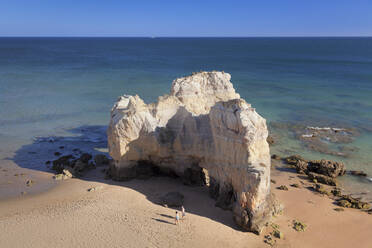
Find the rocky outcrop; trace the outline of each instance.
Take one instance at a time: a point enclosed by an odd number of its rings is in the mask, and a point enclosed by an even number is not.
[[[325,175],[329,177],[336,178],[336,177],[344,175],[346,171],[345,168],[344,164],[341,162],[339,162],[327,160],[321,159],[323,160],[314,160],[309,162],[308,166],[308,170],[316,173]]]
[[[95,168],[97,166],[104,165],[108,166],[109,160],[106,156],[102,154],[96,155],[94,159],[96,164],[90,162],[92,155],[88,153],[83,153],[77,158],[71,154],[62,156],[52,162],[52,168],[57,174],[53,177],[57,180],[62,180],[74,177],[79,177],[83,175],[85,171]]]
[[[170,94],[160,97],[156,103],[147,104],[138,96],[131,96],[125,95],[119,98],[111,112],[111,119],[108,131],[108,142],[110,154],[114,161],[110,168],[110,175],[117,180],[127,180],[145,173],[149,175],[158,174],[166,174],[182,178],[186,184],[208,185],[211,195],[221,207],[232,210],[235,222],[246,230],[259,232],[272,214],[273,206],[276,202],[270,193],[270,161],[269,147],[267,142],[268,132],[265,119],[260,116],[249,104],[236,93],[230,80],[230,74],[222,72],[200,72],[192,75],[174,80],[172,86]]]
[[[307,174],[311,180],[316,180],[321,183],[330,185],[335,186],[337,185],[335,178],[339,176],[343,176],[346,172],[345,166],[342,162],[338,162],[324,159],[320,160],[312,160],[308,161],[298,155],[294,155],[284,158],[284,162],[292,166],[296,169],[297,173],[303,174]]]

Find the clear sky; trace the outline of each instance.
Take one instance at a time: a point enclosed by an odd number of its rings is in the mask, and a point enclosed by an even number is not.
[[[298,36],[372,36],[372,0],[257,0],[253,1],[225,0],[187,0],[154,0],[150,1],[138,0],[0,0],[0,36]]]

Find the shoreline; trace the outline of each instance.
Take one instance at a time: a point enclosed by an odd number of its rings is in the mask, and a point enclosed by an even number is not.
[[[90,171],[81,179],[74,178],[60,182],[46,192],[22,196],[0,201],[0,226],[4,231],[0,233],[1,240],[5,240],[6,247],[25,247],[31,244],[38,244],[37,247],[46,247],[53,243],[53,247],[80,246],[100,247],[110,245],[117,248],[125,241],[127,247],[186,247],[190,246],[203,247],[223,246],[230,247],[240,247],[248,244],[253,247],[271,247],[263,241],[273,230],[270,224],[260,236],[241,231],[232,220],[230,211],[225,211],[214,206],[215,202],[208,194],[206,187],[192,187],[183,185],[179,180],[165,177],[154,177],[147,180],[136,179],[126,182],[119,182],[104,179],[104,173],[98,169]],[[350,247],[358,239],[358,247],[369,247],[372,242],[369,232],[372,227],[372,215],[355,209],[346,209],[338,213],[332,199],[313,192],[304,187],[294,188],[288,185],[295,183],[301,184],[301,175],[272,168],[272,180],[277,182],[271,184],[272,190],[284,207],[283,214],[273,218],[272,222],[278,226],[283,235],[282,239],[276,239],[275,247]],[[164,207],[158,204],[159,197],[170,191],[179,191],[185,195],[186,220],[174,227],[172,218],[174,209]],[[294,231],[292,223],[295,219],[307,225],[305,232]],[[287,185],[289,191],[277,190],[278,185]],[[24,237],[22,241],[16,238],[16,234]],[[97,190],[87,191],[93,187]]]

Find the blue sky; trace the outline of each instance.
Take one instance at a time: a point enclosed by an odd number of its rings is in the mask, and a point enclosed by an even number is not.
[[[129,1],[121,0],[48,0],[0,0],[0,36],[298,36],[372,36],[372,0],[271,0],[241,1],[213,0],[188,1],[178,0],[167,1],[157,0],[150,1],[138,0]]]

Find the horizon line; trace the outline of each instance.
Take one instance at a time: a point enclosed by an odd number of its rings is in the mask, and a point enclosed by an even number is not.
[[[76,36],[72,35],[60,36],[47,35],[27,36],[1,36],[0,34],[0,38],[151,38],[188,38],[372,38],[372,35],[351,35],[347,36],[341,35],[322,36],[324,35],[316,36],[317,35],[311,36],[305,36],[307,35],[301,36],[302,35],[296,36],[290,36],[292,35],[284,36],[150,36],[152,35],[146,36],[95,36],[91,35],[87,36]]]

